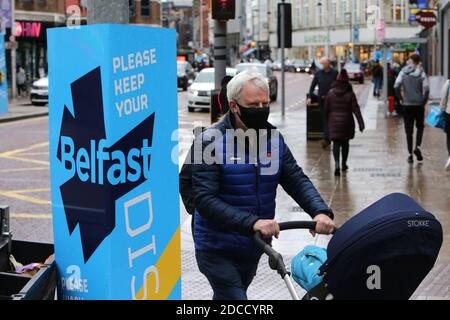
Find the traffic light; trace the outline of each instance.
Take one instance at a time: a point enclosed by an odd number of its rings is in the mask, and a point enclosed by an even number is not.
[[[284,48],[292,48],[292,7],[290,3],[278,3],[278,15],[277,28],[278,44],[278,48],[282,48],[282,40],[284,43]],[[281,26],[284,22],[284,39],[281,38]],[[284,8],[284,17],[282,17],[282,8]]]
[[[235,0],[211,0],[212,15],[212,19],[217,20],[227,20],[234,19],[235,17]]]

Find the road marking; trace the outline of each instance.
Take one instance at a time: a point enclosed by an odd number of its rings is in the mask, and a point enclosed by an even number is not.
[[[34,193],[50,192],[49,188],[42,189],[32,189],[14,190],[10,191],[6,190],[0,190],[0,195],[10,198],[16,199],[35,204],[50,205],[51,205],[51,201],[46,200],[33,197],[27,195],[25,194]]]
[[[25,156],[32,156],[43,155],[47,155],[49,154],[48,150],[47,152],[41,152],[27,153],[23,153],[20,155]]]
[[[35,214],[17,213],[12,213],[10,216],[10,218],[21,219],[39,219],[52,220],[52,215],[50,214]]]
[[[46,147],[50,146],[48,141],[46,142],[40,143],[33,145],[30,146],[26,148],[22,148],[8,151],[6,152],[0,153],[0,158],[4,158],[7,159],[20,161],[29,163],[42,165],[49,166],[49,161],[38,160],[21,157],[20,155],[29,151],[31,151],[40,148]]]

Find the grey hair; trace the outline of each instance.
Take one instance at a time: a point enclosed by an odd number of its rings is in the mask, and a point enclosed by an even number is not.
[[[227,98],[229,102],[234,101],[240,102],[240,94],[242,89],[245,84],[252,84],[256,88],[263,90],[269,93],[269,86],[266,80],[261,74],[248,70],[238,74],[228,83],[227,88]]]

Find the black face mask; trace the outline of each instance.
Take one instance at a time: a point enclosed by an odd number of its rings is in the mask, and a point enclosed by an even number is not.
[[[239,106],[240,114],[240,118],[247,128],[256,130],[263,129],[267,129],[267,123],[270,112],[270,108],[246,108]]]

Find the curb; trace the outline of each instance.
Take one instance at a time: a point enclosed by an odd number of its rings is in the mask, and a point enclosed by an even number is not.
[[[0,125],[1,123],[5,123],[12,122],[22,120],[35,118],[48,116],[49,112],[45,112],[30,114],[26,114],[17,116],[13,116],[2,118],[0,118]]]

